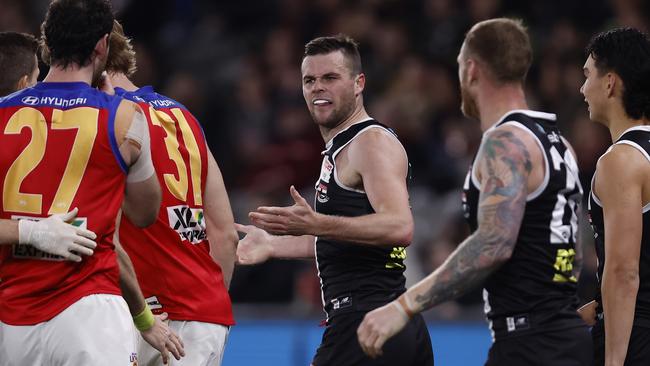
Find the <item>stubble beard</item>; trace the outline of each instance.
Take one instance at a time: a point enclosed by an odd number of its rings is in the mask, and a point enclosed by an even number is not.
[[[355,97],[353,93],[351,97],[341,98],[341,103],[340,107],[333,110],[324,120],[320,120],[316,115],[313,109],[309,111],[312,117],[312,118],[317,125],[323,128],[330,129],[330,130],[335,128],[345,121],[354,111],[355,107]]]
[[[480,115],[477,104],[474,99],[465,88],[461,84],[461,110],[464,115],[469,118],[474,118],[472,119],[480,120]]]

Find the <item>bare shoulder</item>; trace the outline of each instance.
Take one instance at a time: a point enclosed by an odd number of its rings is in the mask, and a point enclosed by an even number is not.
[[[362,176],[380,174],[385,177],[394,175],[397,177],[406,177],[408,169],[408,159],[405,149],[395,135],[383,128],[369,128],[358,135],[350,144],[347,149],[347,160],[349,161],[351,170],[358,173]]]
[[[140,115],[144,115],[142,110],[139,105],[129,100],[123,99],[120,103],[117,109],[115,119],[115,131],[118,145],[122,143],[127,132],[136,116]]]
[[[530,133],[520,128],[509,125],[503,125],[486,132],[477,160],[481,160],[488,159],[492,160],[497,159],[501,160],[506,159],[508,162],[522,165],[525,171],[529,173],[536,164],[541,163],[543,158],[541,149],[538,144],[535,137]]]
[[[605,179],[612,181],[621,180],[643,180],[650,175],[650,165],[648,160],[641,151],[634,147],[626,144],[615,144],[612,148],[599,159],[597,165],[597,181]]]
[[[392,157],[402,156],[406,157],[405,151],[401,143],[395,135],[383,128],[377,127],[373,128],[370,128],[362,132],[351,142],[349,147],[351,155],[361,158],[368,157],[372,154],[377,154],[386,155]]]

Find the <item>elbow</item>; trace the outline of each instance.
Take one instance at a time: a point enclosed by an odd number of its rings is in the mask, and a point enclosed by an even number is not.
[[[130,222],[135,226],[139,228],[145,228],[151,225],[156,221],[159,211],[160,206],[159,204],[155,206],[153,205],[143,205],[140,207],[135,208],[131,206],[124,205],[123,208],[124,214],[128,217]]]
[[[638,266],[608,266],[606,262],[603,277],[603,287],[605,287],[605,283],[611,283],[618,287],[634,288],[638,288],[640,280]],[[604,279],[613,279],[613,282],[607,281]]]
[[[491,266],[499,267],[507,262],[511,259],[514,252],[514,248],[516,244],[516,239],[505,239],[501,239],[496,241],[489,242],[493,254]]]
[[[414,226],[412,218],[406,222],[402,223],[394,230],[392,232],[390,236],[390,243],[394,244],[397,243],[397,246],[404,247],[408,247],[411,243],[413,239],[414,233]]]
[[[138,227],[143,228],[147,227],[155,223],[156,220],[159,212],[159,207],[161,206],[157,205],[159,206],[153,206],[148,212],[144,214],[142,219],[139,224],[137,224]]]

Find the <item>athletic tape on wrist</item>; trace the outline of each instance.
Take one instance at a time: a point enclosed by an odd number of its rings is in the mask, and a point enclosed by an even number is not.
[[[35,222],[26,219],[18,220],[18,236],[19,234],[18,244],[21,245],[29,244],[31,240],[32,233],[34,229]]]
[[[408,318],[412,318],[415,314],[411,309],[408,303],[409,302],[407,296],[406,298],[406,294],[404,294],[397,298],[397,304],[399,304],[402,309],[407,316]]]
[[[134,324],[139,331],[145,331],[154,326],[155,320],[154,316],[151,310],[147,304],[145,304],[145,307],[142,312],[133,317]]]

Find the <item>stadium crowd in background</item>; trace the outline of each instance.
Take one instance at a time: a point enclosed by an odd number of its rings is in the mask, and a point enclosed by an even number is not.
[[[133,79],[137,85],[150,85],[187,106],[203,124],[208,142],[221,168],[237,221],[247,225],[246,213],[262,205],[283,205],[292,202],[285,187],[294,184],[305,197],[311,197],[323,144],[308,115],[300,91],[300,63],[303,44],[314,36],[343,32],[359,41],[365,72],[370,77],[364,93],[369,114],[392,125],[402,140],[412,162],[414,179],[410,189],[415,225],[414,239],[407,258],[408,281],[417,281],[440,264],[468,232],[461,218],[460,189],[467,168],[480,140],[480,130],[460,113],[455,58],[466,31],[474,22],[497,16],[515,16],[524,19],[530,29],[535,61],[525,89],[532,109],[556,111],[561,129],[575,147],[583,184],[590,181],[597,159],[608,144],[607,130],[590,123],[582,96],[577,91],[583,81],[584,46],[594,32],[625,24],[648,32],[648,2],[635,0],[565,1],[558,0],[526,2],[511,0],[436,0],[400,1],[284,0],[253,2],[175,1],[151,1],[113,0],[114,8],[134,39],[139,68]],[[321,316],[320,292],[312,263],[290,262],[270,262],[263,265],[236,269],[230,292],[235,303],[294,303],[287,311]],[[0,18],[0,28],[36,34],[48,3],[36,0],[4,1]],[[426,314],[433,317],[454,318],[465,315],[462,304],[480,304],[478,292]],[[582,279],[594,279],[595,263],[590,232],[583,232],[586,262]],[[596,284],[581,283],[582,297],[590,300]],[[150,7],[156,7],[157,17],[151,17]],[[480,318],[481,312],[469,311]]]

